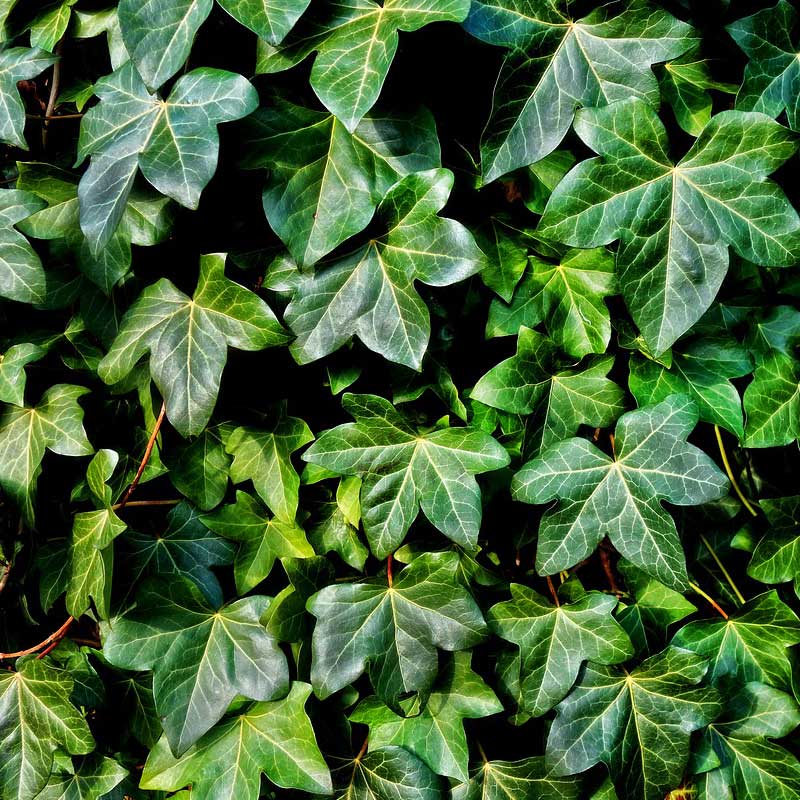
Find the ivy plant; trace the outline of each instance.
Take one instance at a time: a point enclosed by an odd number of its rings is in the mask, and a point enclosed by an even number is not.
[[[800,799],[800,749],[800,10],[789,0],[0,0],[0,599],[0,800],[763,800]]]

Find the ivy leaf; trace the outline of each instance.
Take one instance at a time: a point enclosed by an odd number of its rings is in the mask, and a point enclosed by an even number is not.
[[[74,755],[90,753],[95,744],[85,720],[79,710],[69,701],[74,683],[68,674],[35,657],[25,657],[16,663],[16,672],[0,672],[0,747],[4,755],[0,768],[0,794],[10,800],[33,800],[46,785],[52,768],[54,753],[60,748]]]
[[[287,522],[293,521],[297,513],[300,480],[292,464],[291,454],[313,440],[314,436],[304,420],[286,415],[285,408],[281,408],[274,423],[266,428],[239,427],[232,431],[226,444],[226,451],[234,457],[230,469],[230,478],[235,485],[251,479],[259,496],[276,516]]]
[[[138,584],[143,577],[158,575],[170,578],[182,576],[189,578],[202,592],[212,605],[219,606],[223,601],[223,591],[211,567],[232,564],[236,547],[230,542],[212,533],[203,522],[198,512],[185,502],[181,502],[168,513],[166,530],[157,536],[133,531],[127,532],[121,541],[125,549],[125,562],[130,568],[133,585]]]
[[[370,749],[392,746],[403,747],[418,757],[435,773],[466,782],[469,753],[463,722],[465,718],[475,719],[490,716],[504,710],[494,693],[471,668],[471,652],[456,653],[442,672],[422,711],[414,716],[400,717],[375,697],[364,699],[349,717],[351,721],[368,725]]]
[[[746,389],[744,395],[744,405],[746,418],[744,443],[746,447],[775,447],[791,443],[800,437],[800,362],[792,356],[773,350],[756,365],[753,380]]]
[[[7,403],[19,406],[24,406],[24,395],[27,378],[25,368],[30,363],[41,359],[47,353],[47,348],[31,343],[22,343],[9,347],[0,357],[0,402]]]
[[[484,257],[466,228],[454,220],[437,217],[437,212],[445,205],[453,184],[453,174],[446,170],[440,169],[408,175],[390,190],[378,208],[378,213],[388,229],[386,234],[372,239],[364,246],[314,274],[302,276],[284,317],[297,338],[290,347],[297,362],[303,364],[319,359],[338,349],[354,334],[369,348],[390,360],[418,370],[430,336],[429,310],[417,293],[413,283],[418,280],[432,286],[448,286],[478,272],[484,266]]]
[[[558,146],[572,123],[576,107],[596,107],[634,96],[657,107],[659,103],[658,85],[651,65],[677,57],[694,45],[694,29],[663,11],[638,2],[615,17],[605,9],[598,9],[581,20],[570,19],[567,0],[552,0],[530,4],[513,0],[481,0],[472,4],[465,26],[472,35],[485,42],[511,49],[497,81],[492,112],[481,146],[483,182],[489,182],[514,169],[539,161]]]
[[[560,365],[556,349],[548,338],[537,332],[524,327],[519,332],[516,355],[499,363],[481,378],[471,392],[471,397],[487,405],[513,413],[534,415],[530,421],[538,452],[577,433],[581,423],[597,427],[608,427],[623,410],[624,392],[606,376],[613,366],[613,357],[602,357],[587,363],[585,367],[565,368]]]
[[[260,503],[245,492],[238,491],[235,504],[226,505],[214,512],[203,516],[204,524],[220,535],[240,543],[234,566],[234,572],[238,593],[244,594],[251,590],[271,573],[276,558],[292,557],[305,558],[315,556],[314,550],[308,542],[304,532],[293,519],[289,521],[278,517],[270,518]]]
[[[561,605],[552,605],[530,588],[512,582],[510,586],[512,600],[495,604],[488,612],[487,619],[493,631],[502,638],[519,646],[521,657],[520,689],[523,709],[536,717],[544,714],[563,699],[575,682],[582,663],[588,660],[600,664],[618,664],[634,655],[631,643],[626,633],[614,619],[612,613],[617,603],[615,596],[589,591],[573,602]]]
[[[170,199],[134,191],[130,194],[119,225],[104,248],[94,255],[79,225],[78,176],[48,164],[32,163],[19,163],[17,187],[29,191],[47,203],[47,207],[34,213],[19,224],[21,232],[39,239],[64,239],[76,255],[79,268],[87,277],[107,294],[129,270],[132,258],[131,245],[149,246],[161,242],[169,231],[172,219]]]
[[[112,543],[127,527],[111,507],[112,491],[107,484],[116,469],[119,457],[115,450],[101,449],[94,456],[87,469],[87,481],[92,492],[97,510],[75,513],[69,549],[70,566],[66,600],[67,612],[77,619],[88,609],[92,600],[100,618],[107,618],[109,614],[113,553]]]
[[[316,695],[323,699],[348,685],[366,671],[379,697],[396,709],[400,694],[414,692],[425,694],[433,684],[437,670],[436,648],[453,651],[469,648],[483,640],[487,632],[486,625],[473,597],[457,582],[458,556],[452,552],[422,554],[400,573],[390,587],[378,582],[332,585],[321,590],[308,601],[307,608],[317,619],[312,641],[312,682]]]
[[[325,554],[331,552],[337,553],[343,561],[356,571],[363,572],[369,552],[360,539],[358,528],[351,523],[336,502],[328,502],[320,505],[318,513],[309,529],[308,537],[315,551],[320,554]]]
[[[277,72],[292,66],[313,52],[317,51],[310,77],[311,86],[323,105],[352,133],[377,100],[398,46],[398,31],[414,31],[436,21],[464,21],[469,8],[468,0],[389,0],[381,5],[369,0],[360,0],[356,5],[334,0],[322,13],[297,28],[277,50],[260,59],[258,72]]]
[[[20,190],[2,189],[0,193],[0,296],[23,303],[42,303],[45,299],[46,281],[44,269],[39,258],[27,240],[14,226],[44,207],[44,203],[34,194]]]
[[[345,394],[341,405],[357,420],[325,432],[303,455],[304,460],[341,475],[360,475],[363,479],[361,500],[364,528],[373,553],[379,558],[385,558],[399,546],[421,508],[432,524],[449,538],[468,549],[475,549],[482,515],[481,492],[474,475],[501,468],[509,463],[510,458],[502,446],[487,434],[471,428],[446,428],[427,433],[416,433],[388,401],[378,396]]]
[[[0,46],[0,102],[4,110],[0,124],[0,141],[27,151],[28,147],[24,138],[25,116],[25,107],[19,95],[17,85],[20,81],[33,79],[58,61],[58,57],[37,48],[26,48],[22,47],[4,48]]]
[[[698,422],[696,405],[683,395],[673,395],[660,403],[622,415],[616,426],[616,458],[610,458],[586,440],[574,438],[554,445],[517,472],[511,485],[514,498],[531,503],[545,503],[557,497],[562,502],[545,512],[540,526],[536,563],[539,574],[553,574],[589,557],[605,534],[627,559],[672,589],[685,590],[687,583],[685,560],[672,516],[663,509],[662,499],[676,505],[696,505],[723,497],[729,482],[706,453],[685,441]]]
[[[98,373],[105,383],[118,383],[132,371],[141,357],[150,352],[150,373],[165,401],[169,421],[184,437],[202,433],[210,418],[216,399],[229,345],[249,352],[284,343],[287,338],[282,327],[266,303],[253,293],[224,276],[225,256],[220,254],[201,256],[199,277],[193,299],[178,290],[170,280],[163,278],[145,289],[125,314],[110,350],[100,363]]]
[[[781,498],[760,500],[759,504],[770,524],[770,529],[757,545],[747,570],[748,574],[757,580],[768,584],[785,582],[800,577],[800,496],[790,496]]]
[[[299,106],[277,97],[272,104],[248,118],[247,153],[243,164],[248,167],[267,167],[271,170],[263,198],[264,210],[270,225],[286,245],[300,268],[311,266],[347,239],[363,230],[371,220],[379,203],[391,186],[406,175],[439,167],[441,161],[434,120],[426,110],[415,114],[371,115],[364,117],[352,133],[334,115]]]
[[[738,391],[729,379],[748,375],[753,367],[747,350],[736,342],[728,340],[715,340],[704,337],[695,339],[681,348],[672,348],[672,366],[668,369],[663,365],[644,357],[632,357],[630,363],[629,388],[640,406],[659,402],[671,394],[683,393],[691,397],[697,404],[701,420],[727,429],[741,441],[744,435],[742,401]]]
[[[800,252],[800,219],[777,184],[766,178],[794,153],[797,143],[789,131],[762,114],[727,111],[714,116],[684,158],[674,167],[668,156],[666,130],[653,109],[641,100],[633,99],[602,108],[582,109],[576,113],[575,132],[601,157],[583,161],[570,171],[551,196],[538,230],[541,235],[572,246],[592,247],[620,240],[617,263],[619,281],[626,304],[654,355],[660,355],[697,321],[711,304],[728,269],[728,245],[749,261],[770,267],[794,264]]]
[[[95,84],[95,91],[101,102],[88,111],[82,119],[78,149],[78,165],[91,155],[91,165],[81,178],[78,189],[81,227],[96,255],[108,244],[123,216],[138,167],[154,188],[188,208],[196,209],[202,191],[215,173],[219,147],[217,125],[244,117],[257,107],[258,97],[254,87],[240,75],[211,68],[195,69],[179,78],[166,101],[148,92],[132,63],[127,63]]]
[[[600,761],[607,765],[619,796],[627,798],[663,798],[666,792],[679,784],[688,760],[690,733],[707,725],[718,714],[720,707],[715,690],[698,686],[706,671],[706,663],[694,654],[677,648],[670,648],[648,659],[628,673],[589,663],[585,666],[577,686],[559,706],[548,737],[546,759],[556,777],[582,772]]]
[[[21,513],[28,524],[33,524],[36,486],[41,469],[41,465],[46,449],[63,456],[79,456],[90,455],[93,451],[83,426],[83,410],[78,403],[78,399],[89,392],[88,388],[66,384],[58,384],[49,388],[34,407],[21,407],[7,406],[0,417],[0,487],[19,505]]]
[[[121,783],[129,772],[113,759],[97,755],[92,755],[82,760],[77,769],[72,774],[63,772],[53,774],[40,794],[36,796],[38,800],[95,800],[107,796],[117,785]]]
[[[265,773],[272,783],[287,789],[293,788],[316,794],[330,794],[332,790],[330,774],[317,745],[313,729],[304,708],[312,687],[304,683],[294,682],[287,697],[280,700],[252,704],[212,728],[193,747],[180,757],[174,757],[166,740],[163,736],[149,755],[142,774],[141,786],[146,789],[177,790],[191,783],[193,800],[257,800],[260,795],[260,774]]]
[[[613,255],[603,247],[590,250],[568,250],[556,264],[534,256],[530,257],[530,270],[517,289],[509,305],[497,300],[492,302],[487,323],[487,336],[515,335],[521,326],[531,327],[545,320],[549,334],[559,347],[572,356],[580,358],[590,353],[602,353],[606,351],[611,331],[609,312],[604,299],[617,291]]]
[[[286,693],[289,679],[285,656],[258,620],[270,603],[267,597],[246,597],[216,610],[210,606],[194,583],[176,576],[167,581],[152,579],[141,586],[134,610],[103,625],[103,653],[111,664],[124,669],[153,671],[155,703],[171,748],[179,756],[220,720],[237,693],[256,700],[267,700]]]
[[[373,798],[392,798],[392,800],[443,800],[444,794],[443,781],[415,756],[401,747],[392,746],[378,749],[371,749],[369,753],[348,762],[338,769],[347,776],[347,782],[338,796],[339,800],[373,800]]]
[[[67,30],[71,16],[71,9],[78,0],[61,0],[54,6],[46,7],[33,21],[30,26],[30,46],[52,52]]]
[[[678,631],[672,641],[673,645],[691,650],[709,661],[709,681],[715,685],[720,685],[727,679],[734,679],[741,684],[755,681],[766,683],[784,690],[791,685],[792,669],[787,648],[800,643],[800,621],[793,611],[782,602],[775,591],[769,591],[750,600],[727,620],[705,620],[689,623]]]
[[[216,507],[223,499],[227,490],[229,474],[232,458],[226,451],[224,439],[231,431],[222,432],[223,425],[211,428],[207,428],[195,439],[178,446],[175,451],[167,456],[169,468],[169,477],[175,487],[201,510],[208,511]]]
[[[528,262],[528,243],[526,239],[531,233],[516,228],[511,220],[497,216],[493,216],[475,231],[477,242],[487,256],[487,263],[480,273],[482,281],[506,302],[511,301],[514,291],[524,272]]]
[[[776,118],[785,110],[790,127],[794,130],[800,129],[798,90],[800,86],[800,68],[797,57],[797,48],[792,42],[792,33],[798,21],[797,13],[791,4],[785,0],[779,0],[776,4],[730,24],[726,29],[749,59],[743,82],[736,100],[736,107],[745,111],[757,111]]]
[[[486,761],[475,769],[469,782],[454,787],[452,791],[453,800],[507,800],[511,798],[525,798],[525,800],[578,800],[580,792],[580,780],[574,777],[554,777],[550,775],[541,756],[535,756],[517,761],[508,761],[498,760]]]

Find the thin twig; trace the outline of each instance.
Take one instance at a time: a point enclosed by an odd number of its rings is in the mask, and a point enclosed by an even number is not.
[[[16,658],[34,653],[46,648],[52,643],[58,643],[65,635],[75,620],[73,616],[69,616],[65,622],[58,630],[51,634],[44,640],[36,645],[27,649],[10,653],[0,653],[0,660]]]
[[[389,588],[393,587],[393,554],[390,553],[387,558],[387,579]]]
[[[547,584],[555,605],[556,607],[560,607],[560,603],[551,577],[548,575],[546,578]]]
[[[622,593],[616,582],[613,572],[610,557],[606,549],[601,545],[599,552],[602,566],[607,578],[612,593],[618,595]]]
[[[615,441],[615,437],[613,433],[609,433],[609,439],[613,458],[616,460]]]
[[[725,619],[729,619],[729,616],[714,599],[698,586],[695,583],[689,582],[690,588],[696,593],[702,597]]]
[[[63,39],[56,44],[53,52],[58,58],[53,67],[52,77],[49,95],[44,117],[45,119],[42,130],[42,148],[45,149],[47,144],[48,123],[47,121],[53,114],[59,94],[61,79],[61,55],[63,48]]]
[[[480,755],[485,765],[489,765],[489,761],[483,748],[479,740],[475,740],[476,745],[478,749]]]
[[[37,115],[29,113],[25,115],[27,119],[39,121],[43,123],[48,123],[53,121],[82,119],[84,115],[83,113],[60,114],[55,114],[48,116]]]
[[[165,402],[163,402],[153,430],[148,441],[143,457],[136,474],[133,480],[122,499],[114,508],[118,511],[123,510],[127,504],[130,497],[136,488],[140,480],[150,458],[163,421],[165,417],[166,409]]]
[[[358,763],[363,756],[367,750],[369,737],[367,736],[364,741],[359,751],[354,760],[354,763]]]
[[[124,508],[158,506],[173,506],[178,504],[182,501],[179,499],[163,499],[159,500],[135,500],[126,502]],[[111,510],[118,511],[122,507],[122,503],[118,503],[111,506]]]
[[[733,473],[723,441],[719,426],[715,425],[714,428],[722,460],[728,477],[735,492],[744,506],[752,516],[757,517],[758,513],[745,496],[742,491]]]
[[[746,601],[744,597],[733,580],[733,579],[717,554],[714,549],[703,534],[700,534],[700,540],[712,557],[742,606]]]

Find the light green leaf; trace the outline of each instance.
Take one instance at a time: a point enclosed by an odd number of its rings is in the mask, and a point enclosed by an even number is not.
[[[247,123],[245,167],[269,167],[270,174],[263,198],[264,210],[271,227],[281,238],[300,267],[311,266],[348,238],[358,233],[368,225],[378,205],[392,185],[406,175],[440,166],[440,155],[434,120],[428,112],[382,116],[375,114],[365,117],[351,134],[333,114],[308,109],[277,98],[250,117]]]
[[[480,488],[473,475],[501,468],[510,462],[509,456],[501,446],[487,434],[472,428],[446,428],[423,434],[415,432],[389,402],[377,396],[344,394],[341,405],[357,420],[325,432],[303,455],[304,460],[341,475],[360,475],[363,479],[361,502],[364,528],[373,553],[382,559],[399,547],[420,509],[435,527],[454,541],[469,549],[475,549],[482,513]]]
[[[23,303],[42,303],[45,299],[46,282],[45,273],[39,258],[26,238],[13,227],[44,207],[44,203],[32,193],[20,190],[2,189],[0,193],[0,296]]]
[[[596,592],[588,592],[574,602],[556,606],[551,604],[533,590],[519,584],[510,583],[512,600],[495,604],[486,615],[493,631],[500,637],[518,645],[521,654],[520,695],[523,709],[534,716],[541,716],[563,699],[575,682],[582,663],[587,660],[600,664],[617,664],[633,656],[633,649],[626,633],[614,619],[612,613],[617,603],[616,597]]]
[[[4,110],[0,120],[0,141],[27,151],[28,147],[24,138],[25,116],[25,107],[19,94],[17,86],[19,81],[32,79],[57,62],[59,58],[40,49],[19,47],[7,48],[0,47],[0,104]]]
[[[267,700],[286,693],[289,679],[285,656],[258,620],[270,602],[266,597],[246,597],[217,610],[209,606],[197,587],[186,579],[175,576],[168,581],[149,580],[140,589],[134,610],[105,624],[102,629],[104,655],[112,665],[126,669],[153,671],[155,703],[171,748],[179,756],[220,720],[236,694],[257,700]]]
[[[354,681],[366,670],[379,697],[390,706],[396,708],[400,695],[412,692],[426,694],[433,684],[437,671],[437,648],[454,651],[468,648],[480,642],[487,634],[485,622],[473,598],[457,581],[458,556],[451,552],[422,554],[394,578],[391,587],[379,582],[331,585],[321,590],[308,601],[307,608],[317,619],[312,642],[313,659],[311,672],[315,693],[323,699]]]
[[[388,232],[315,274],[303,276],[285,313],[285,319],[297,337],[290,347],[295,359],[302,364],[316,360],[336,350],[355,335],[370,349],[390,360],[418,370],[427,347],[430,334],[429,311],[413,286],[416,280],[432,286],[448,286],[478,272],[484,264],[484,257],[468,230],[456,221],[436,216],[447,201],[453,184],[453,174],[442,169],[411,174],[393,186],[377,210]]]
[[[377,100],[398,46],[398,31],[414,31],[430,23],[441,21],[463,22],[469,7],[467,0],[389,0],[381,5],[369,0],[333,0],[324,10],[297,28],[281,47],[259,61],[258,70],[262,72],[282,71],[317,50],[310,78],[311,86],[325,107],[352,133],[360,122]]]
[[[683,395],[673,395],[660,403],[622,415],[616,427],[616,456],[612,459],[584,439],[573,438],[549,447],[540,457],[527,463],[513,478],[512,493],[517,500],[542,504],[559,497],[561,503],[545,512],[539,532],[536,563],[539,574],[553,574],[589,557],[605,534],[624,557],[667,586],[681,590],[687,587],[685,559],[672,516],[662,507],[662,499],[679,506],[697,505],[725,496],[729,482],[706,453],[685,441],[699,420],[696,405]]]
[[[772,351],[757,364],[753,380],[746,389],[744,395],[744,405],[746,418],[744,443],[746,447],[775,447],[788,444],[800,437],[800,361],[789,355],[776,351]]]
[[[38,800],[97,800],[104,797],[120,784],[129,772],[113,759],[97,755],[92,755],[82,760],[74,773],[62,772],[52,774],[45,788],[36,796]]]
[[[208,511],[216,507],[223,499],[227,490],[229,473],[232,458],[225,450],[221,427],[205,428],[195,440],[183,444],[167,455],[170,478],[176,488],[203,511]]]
[[[343,561],[358,572],[363,572],[369,553],[367,548],[360,539],[358,528],[352,525],[336,502],[329,502],[320,505],[318,513],[309,528],[308,537],[315,551],[320,554],[326,554],[332,552],[338,554]]]
[[[63,456],[82,456],[91,454],[94,450],[87,438],[83,425],[83,410],[78,403],[78,399],[89,392],[87,388],[59,383],[47,390],[42,396],[38,405],[19,407],[7,406],[0,417],[0,486],[19,506],[23,517],[29,524],[33,524],[36,486],[41,469],[41,465],[46,449]]]
[[[600,156],[579,163],[562,181],[551,196],[538,230],[541,235],[572,246],[591,247],[621,240],[617,258],[618,278],[626,304],[654,355],[660,355],[698,320],[711,304],[728,269],[728,245],[748,261],[767,266],[793,265],[800,254],[800,219],[777,184],[766,178],[794,153],[798,144],[789,131],[762,114],[727,111],[714,116],[686,155],[675,166],[669,158],[666,131],[654,110],[642,100],[630,99],[604,108],[582,109],[576,113],[575,128],[580,138]]]
[[[48,348],[31,343],[22,343],[10,346],[0,357],[0,402],[7,403],[19,406],[24,406],[24,394],[27,379],[25,369],[26,365],[43,358]]]
[[[201,193],[216,171],[219,146],[217,125],[244,117],[257,107],[258,97],[254,87],[240,75],[211,68],[194,69],[177,80],[166,101],[148,91],[131,62],[95,83],[95,91],[101,102],[88,111],[82,119],[78,149],[78,164],[91,155],[91,165],[81,178],[78,190],[81,227],[96,255],[109,242],[124,213],[137,170],[160,192],[188,208],[197,209]]]
[[[475,230],[476,241],[487,256],[486,265],[480,273],[482,281],[506,302],[510,302],[516,287],[528,264],[529,231],[517,229],[511,220],[494,215],[482,225]],[[495,300],[493,305],[500,302]]]
[[[224,537],[240,543],[234,566],[237,589],[240,594],[245,594],[266,578],[271,572],[276,558],[293,557],[305,558],[314,556],[314,550],[308,542],[303,530],[294,520],[288,521],[278,517],[270,518],[261,504],[245,492],[238,490],[235,503],[226,505],[202,518],[205,525],[215,532]]]
[[[483,181],[487,183],[516,168],[534,163],[546,156],[558,146],[571,125],[576,108],[604,106],[618,100],[636,97],[657,107],[659,103],[658,85],[650,65],[674,58],[691,48],[695,42],[694,29],[663,11],[637,1],[615,17],[607,8],[598,9],[579,21],[569,17],[569,0],[550,0],[528,3],[517,0],[481,0],[473,3],[464,27],[481,41],[511,49],[496,84],[492,113],[481,146]]]
[[[149,352],[151,376],[165,399],[168,420],[184,436],[197,435],[203,431],[213,411],[229,345],[249,352],[284,343],[287,337],[272,311],[257,295],[224,277],[225,256],[220,254],[201,256],[199,280],[192,299],[180,291],[164,277],[144,290],[124,316],[117,335],[108,353],[99,364],[98,373],[105,382],[111,384],[119,382],[133,370],[140,358]]]
[[[16,665],[17,672],[0,672],[0,750],[4,754],[0,766],[0,794],[6,800],[33,800],[45,786],[52,770],[54,754],[58,748],[75,755],[90,753],[95,744],[85,719],[69,700],[74,684],[68,674],[32,656],[19,660]]]
[[[499,363],[481,378],[471,392],[471,397],[487,405],[513,413],[533,415],[529,423],[535,452],[539,452],[556,443],[576,434],[581,424],[607,428],[623,411],[624,392],[606,376],[613,366],[613,357],[598,358],[588,362],[583,369],[564,367],[552,342],[541,334],[524,327],[519,332],[516,355]]]
[[[343,780],[341,791],[337,796],[338,800],[374,800],[374,798],[391,798],[391,800],[444,800],[444,782],[416,757],[401,747],[392,746],[372,750],[368,753],[344,764],[336,771],[341,773]]]
[[[791,496],[781,498],[760,500],[759,504],[770,524],[770,528],[755,548],[747,572],[755,579],[768,584],[785,582],[800,577],[800,496]]]
[[[292,464],[291,454],[313,440],[314,436],[304,420],[286,415],[285,408],[281,408],[272,424],[264,428],[238,427],[230,435],[226,444],[226,451],[234,457],[229,473],[234,485],[251,480],[259,496],[277,517],[287,522],[293,522],[297,513],[300,480]]]
[[[466,782],[469,753],[463,722],[464,718],[477,719],[497,714],[504,709],[493,692],[471,668],[471,652],[455,653],[442,672],[422,711],[416,715],[404,717],[396,714],[374,696],[363,700],[349,718],[353,722],[369,725],[369,751],[388,746],[403,747],[418,757],[435,773]]]
[[[317,745],[313,729],[304,708],[312,688],[306,684],[294,682],[287,697],[281,700],[252,704],[215,726],[181,757],[174,757],[165,738],[161,739],[149,755],[142,774],[141,787],[147,789],[178,790],[190,783],[192,800],[259,800],[262,772],[273,784],[286,789],[294,788],[315,794],[330,794],[332,790],[330,774]]]
[[[578,800],[580,789],[580,780],[574,777],[554,777],[550,775],[541,756],[534,756],[517,761],[507,761],[497,760],[487,761],[475,768],[470,782],[453,787],[452,800],[515,800],[520,797],[529,800]]]
[[[257,34],[259,38],[273,45],[279,44],[295,25],[308,6],[311,0],[218,0],[220,6],[239,22]]]
[[[78,0],[61,0],[54,6],[46,7],[33,21],[30,26],[30,41],[31,47],[40,48],[46,51],[52,51],[65,34],[71,18],[71,9]]]
[[[731,678],[741,684],[753,681],[767,683],[779,689],[788,689],[791,684],[792,668],[787,648],[800,643],[800,621],[793,611],[780,599],[775,591],[769,591],[752,599],[728,619],[691,622],[678,631],[672,641],[673,645],[694,651],[709,661],[709,681],[715,685],[720,685]]]
[[[592,664],[586,665],[576,687],[559,706],[548,737],[546,758],[554,776],[571,775],[585,770],[599,762],[607,765],[619,796],[631,800],[661,800],[669,790],[679,784],[687,764],[691,732],[702,728],[715,718],[721,708],[715,689],[698,687],[706,671],[706,663],[691,652],[669,648],[628,672]]]

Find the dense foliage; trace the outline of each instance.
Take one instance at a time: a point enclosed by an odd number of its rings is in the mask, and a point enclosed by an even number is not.
[[[350,800],[792,800],[800,797],[800,599],[800,167],[800,14],[783,0],[192,0],[0,0],[0,659],[0,800],[258,800],[332,795]]]

